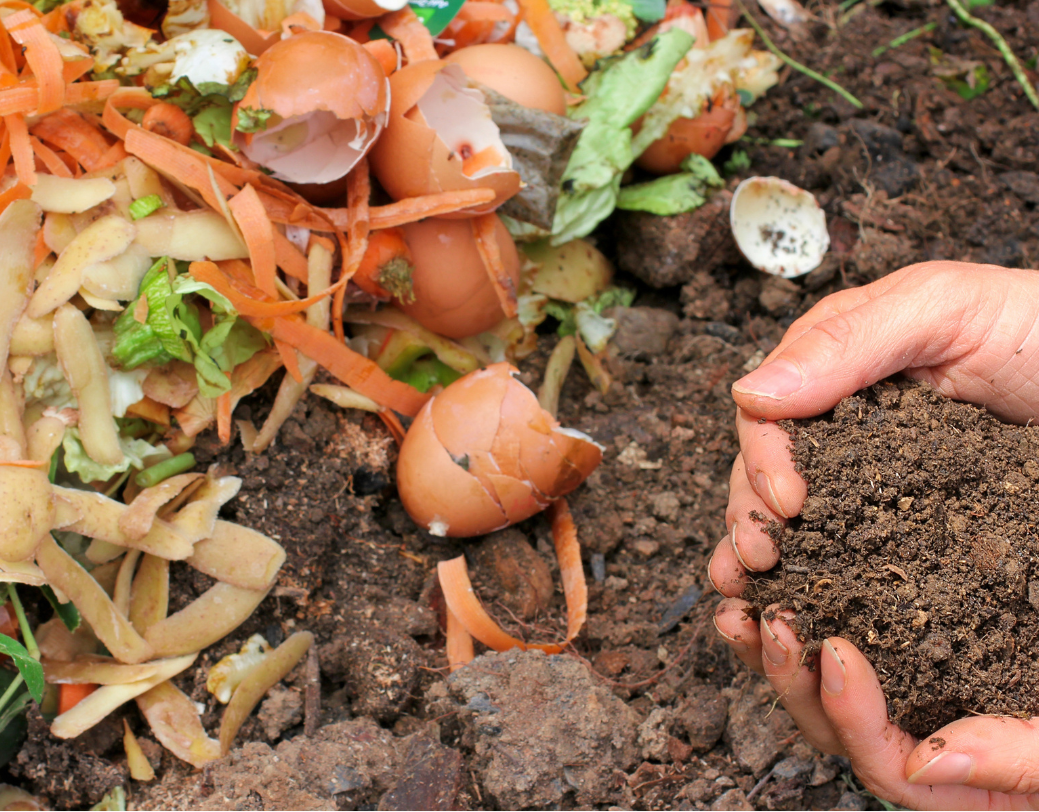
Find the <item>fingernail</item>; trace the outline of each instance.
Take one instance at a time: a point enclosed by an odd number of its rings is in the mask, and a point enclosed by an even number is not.
[[[730,531],[730,539],[733,550],[736,557],[739,562],[747,572],[751,572],[751,568],[749,568],[740,553],[737,542],[737,535],[738,523],[734,522]]]
[[[908,778],[908,782],[912,784],[933,785],[964,785],[969,780],[973,769],[973,758],[967,754],[951,752],[944,752],[937,756]]]
[[[784,359],[779,359],[762,366],[735,382],[732,387],[736,392],[748,395],[766,397],[772,399],[782,399],[801,389],[804,383],[800,370],[792,363]]]
[[[824,641],[822,651],[822,658],[829,661],[822,664],[822,675],[821,680],[823,689],[832,696],[839,696],[845,688],[847,675],[845,667],[834,647],[828,641]]]
[[[776,497],[770,478],[764,473],[759,471],[755,477],[755,489],[759,496],[767,500],[773,511],[784,518],[790,518],[779,503]]]
[[[789,651],[780,641],[772,629],[770,622],[762,618],[762,624],[766,632],[762,639],[763,645],[763,652],[767,659],[775,665],[782,666],[786,661],[788,657]]]
[[[736,638],[731,637],[720,630],[716,617],[712,618],[717,634],[725,640],[730,646],[739,651],[744,652],[749,651],[749,645],[746,643]]]

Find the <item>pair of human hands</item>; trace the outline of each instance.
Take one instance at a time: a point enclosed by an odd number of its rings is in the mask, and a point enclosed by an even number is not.
[[[719,542],[709,566],[711,581],[724,596],[714,618],[719,633],[743,662],[768,678],[808,742],[827,753],[846,755],[868,791],[895,804],[920,809],[1039,809],[1039,720],[987,717],[959,719],[921,742],[889,722],[884,694],[872,666],[852,644],[838,637],[825,641],[815,668],[801,662],[802,645],[782,618],[753,620],[741,595],[749,573],[769,570],[779,561],[779,550],[752,513],[782,522],[799,514],[808,490],[791,463],[788,434],[773,421],[817,416],[834,407],[842,398],[897,372],[928,382],[947,397],[983,405],[1003,420],[1022,424],[1039,417],[1039,272],[953,262],[935,262],[907,267],[865,287],[843,291],[825,298],[791,326],[782,341],[758,369],[733,384],[740,452],[733,465],[726,519],[727,535]]]

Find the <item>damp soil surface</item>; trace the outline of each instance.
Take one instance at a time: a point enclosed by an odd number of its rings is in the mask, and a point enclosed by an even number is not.
[[[619,214],[597,232],[600,246],[617,262],[619,282],[638,291],[634,307],[616,314],[619,330],[607,364],[614,382],[604,394],[594,390],[578,367],[570,373],[561,396],[561,422],[591,435],[606,448],[602,465],[570,499],[584,551],[590,612],[571,654],[484,654],[472,666],[448,676],[442,634],[442,605],[433,577],[437,561],[466,554],[480,600],[510,633],[528,640],[561,639],[566,628],[563,599],[548,526],[541,516],[509,531],[464,543],[430,537],[412,524],[394,493],[394,444],[376,419],[342,411],[309,395],[285,427],[276,445],[262,457],[204,438],[195,452],[203,466],[217,461],[244,480],[241,495],[225,508],[225,517],[274,536],[289,555],[278,584],[249,621],[209,650],[176,683],[205,708],[203,723],[213,732],[222,710],[204,689],[211,664],[260,631],[273,643],[298,629],[315,633],[320,680],[308,680],[303,667],[273,689],[243,728],[231,755],[198,773],[159,748],[132,702],[86,735],[68,743],[49,737],[42,719],[31,718],[29,739],[0,780],[26,787],[54,808],[87,808],[116,784],[126,786],[131,807],[141,809],[881,809],[879,802],[859,792],[847,761],[818,755],[799,735],[767,683],[752,675],[717,640],[710,620],[719,596],[710,591],[704,568],[723,533],[730,468],[738,449],[729,390],[733,381],[757,366],[789,325],[829,292],[864,284],[911,263],[946,258],[1034,268],[1039,263],[1039,120],[994,48],[979,31],[959,27],[943,3],[932,0],[807,3],[814,19],[796,31],[785,31],[759,15],[775,43],[795,59],[838,81],[864,103],[860,110],[796,72],[753,106],[749,137],[718,155],[719,166],[745,152],[731,164],[727,190],[697,213],[668,217]],[[749,174],[780,176],[816,193],[831,228],[831,253],[817,271],[794,281],[765,277],[742,262],[728,237],[725,195]],[[1039,40],[1039,2],[1005,2],[973,10],[1005,34],[1022,61],[1034,59]],[[987,617],[969,633],[987,669],[985,650],[1025,643],[1025,605]],[[122,745],[124,717],[141,741],[158,777],[149,785],[128,780]],[[929,632],[956,627],[931,604],[914,610],[907,624],[918,650]],[[209,587],[187,566],[174,565],[171,611]],[[536,353],[520,363],[523,381],[537,387],[556,337],[546,331]],[[946,83],[982,66],[990,82],[985,92],[967,101]],[[241,405],[235,416],[260,422],[273,392],[263,391]],[[1014,673],[984,672],[1009,697]],[[896,572],[881,570],[893,595],[905,584]],[[897,37],[927,27],[922,35],[878,52]],[[963,509],[968,527],[985,529],[984,518]],[[928,613],[928,626],[913,630],[916,611]],[[919,695],[946,690],[944,684],[915,688]]]
[[[841,636],[853,642],[872,662],[882,682],[892,721],[922,738],[960,716],[982,714],[1028,716],[1039,713],[1039,465],[1039,427],[1006,426],[983,409],[944,398],[925,383],[900,380],[880,383],[842,401],[833,412],[816,419],[781,423],[790,430],[795,467],[809,486],[802,514],[785,528],[773,522],[768,529],[781,550],[781,564],[752,582],[744,596],[757,606],[797,611],[793,625],[812,653],[827,636]]]

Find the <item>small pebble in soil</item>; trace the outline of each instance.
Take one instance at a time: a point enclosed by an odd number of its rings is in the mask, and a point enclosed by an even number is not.
[[[882,678],[891,720],[915,735],[924,737],[959,717],[976,714],[1027,716],[1039,713],[1039,541],[1039,427],[1006,426],[982,408],[945,399],[926,384],[901,380],[882,382],[842,401],[833,412],[815,419],[781,424],[790,431],[795,465],[809,486],[802,514],[785,529],[773,522],[768,530],[781,546],[781,565],[751,582],[743,596],[761,610],[777,605],[797,611],[794,627],[813,653],[829,635],[846,637],[864,652]]]

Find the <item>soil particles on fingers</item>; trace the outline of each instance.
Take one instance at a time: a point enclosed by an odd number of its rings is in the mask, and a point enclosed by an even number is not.
[[[774,522],[768,530],[781,546],[781,564],[750,585],[745,597],[758,607],[779,606],[797,611],[795,629],[812,654],[827,636],[842,636],[857,645],[874,665],[887,697],[891,720],[920,738],[961,716],[977,714],[1028,716],[1039,712],[1039,537],[1039,428],[1004,425],[982,408],[947,400],[926,384],[899,380],[882,382],[842,401],[833,412],[816,419],[781,424],[791,432],[794,463],[810,490],[800,517],[784,528]]]

